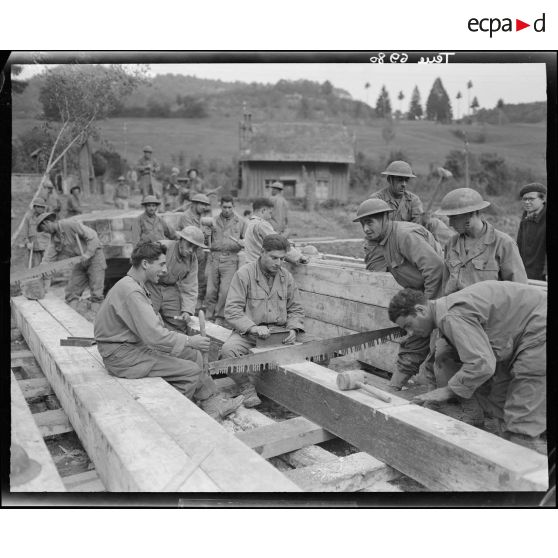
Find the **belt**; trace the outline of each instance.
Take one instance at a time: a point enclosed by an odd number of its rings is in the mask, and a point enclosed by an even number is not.
[[[238,251],[222,250],[211,250],[211,253],[213,253],[221,255],[238,255]]]

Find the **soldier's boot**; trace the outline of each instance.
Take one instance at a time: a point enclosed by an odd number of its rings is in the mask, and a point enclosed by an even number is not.
[[[543,437],[539,436],[533,437],[523,434],[505,431],[502,436],[504,438],[511,442],[522,446],[535,451],[544,455],[548,454],[547,453],[547,442]]]
[[[237,397],[230,399],[225,398],[219,395],[212,395],[207,399],[200,401],[199,406],[200,404],[201,409],[218,422],[220,422],[226,417],[237,410],[242,404],[245,398],[241,395]]]
[[[259,398],[254,386],[251,382],[246,382],[238,386],[240,389],[240,395],[242,395],[244,399],[244,406],[247,408],[252,408],[258,406],[262,403],[260,398]]]
[[[72,309],[76,311],[78,310],[79,300],[80,299],[73,299],[69,301],[68,304]]]
[[[461,398],[460,401],[463,414],[462,420],[468,424],[479,428],[484,426],[485,417],[484,412],[481,407],[477,400],[474,398],[467,399]]]

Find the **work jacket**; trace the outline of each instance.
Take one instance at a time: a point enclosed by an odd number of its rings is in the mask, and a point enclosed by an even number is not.
[[[387,214],[390,220],[401,221],[411,221],[416,223],[420,223],[423,208],[421,200],[416,194],[406,191],[401,198],[395,198],[389,191],[389,186],[372,194],[369,198],[377,198],[386,202],[394,211]]]
[[[117,183],[114,189],[114,194],[113,199],[128,199],[130,194],[130,187],[128,184],[124,183]]]
[[[485,223],[484,232],[469,249],[467,254],[465,250],[465,236],[456,234],[450,238],[445,248],[444,294],[448,295],[470,285],[483,281],[490,280],[510,281],[522,283],[527,283],[527,275],[517,246],[513,239],[506,234],[496,229],[489,223]]]
[[[535,215],[523,214],[519,227],[517,239],[518,248],[525,267],[528,278],[538,280],[546,280],[547,270],[546,237],[546,205]]]
[[[176,238],[174,229],[161,217],[156,214],[152,217],[150,217],[144,212],[135,219],[132,224],[132,240],[134,244],[145,241],[155,242],[166,238],[172,240]]]
[[[385,236],[377,244],[382,251],[389,271],[401,286],[420,290],[424,292],[429,299],[434,299],[441,295],[444,267],[441,248],[431,233],[422,226],[414,223],[393,221],[388,221]]]
[[[82,214],[81,203],[78,197],[71,193],[67,200],[67,216],[70,217],[77,215]]]
[[[161,318],[153,309],[148,292],[144,286],[128,275],[121,279],[110,289],[95,318],[94,331],[95,338],[99,345],[99,351],[104,358],[111,355],[121,343],[129,343],[148,346],[154,349],[179,357],[187,345],[188,337],[181,333],[167,329],[163,325]]]
[[[50,212],[54,212],[58,216],[62,208],[61,200],[57,193],[53,189],[51,192],[48,188],[44,188],[41,196],[45,201],[47,205],[47,210]]]
[[[235,213],[227,220],[220,214],[213,219],[213,224],[211,236],[211,251],[220,252],[231,252],[236,253],[243,249],[241,245],[231,239],[230,236],[238,240],[243,239],[246,226],[246,222],[239,216]]]
[[[270,197],[273,202],[274,206],[270,222],[273,228],[276,233],[283,234],[288,227],[288,210],[289,208],[287,200],[283,196],[282,194]]]
[[[27,243],[33,243],[33,251],[44,251],[48,246],[50,238],[50,234],[43,232],[38,232],[35,226],[40,215],[36,216],[34,213],[30,213],[25,219],[23,230],[24,230]]]
[[[512,364],[514,359],[524,348],[543,343],[546,338],[547,294],[543,289],[515,282],[489,280],[474,284],[459,291],[431,302],[434,313],[434,320],[442,336],[457,350],[462,366],[447,384],[455,394],[465,398],[470,398],[475,390],[495,374],[497,362],[506,361]]]
[[[158,285],[165,287],[173,287],[177,289],[180,296],[181,312],[187,312],[190,314],[194,314],[198,293],[198,261],[195,251],[184,257],[181,256],[179,250],[179,241],[162,241],[167,248],[166,253],[166,262],[167,272],[159,278]]]
[[[56,222],[57,227],[57,231],[51,234],[51,241],[45,253],[42,263],[50,262],[81,255],[80,244],[85,257],[90,258],[99,250],[102,255],[102,247],[97,234],[94,230],[78,221],[71,219],[64,219]],[[79,237],[79,244],[75,236]]]
[[[281,268],[274,277],[271,288],[267,279],[261,268],[259,258],[254,262],[244,265],[236,272],[231,282],[224,311],[226,319],[237,332],[244,334],[252,327],[258,325],[273,325],[304,331],[304,312],[300,299],[300,294],[292,276],[288,270]]]

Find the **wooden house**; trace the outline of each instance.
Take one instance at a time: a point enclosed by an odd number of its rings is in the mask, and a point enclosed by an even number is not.
[[[252,124],[250,114],[245,114],[240,126],[240,136],[239,177],[241,185],[239,195],[244,198],[254,198],[266,195],[266,189],[275,181],[280,180],[284,186],[284,195],[288,198],[305,198],[307,185],[315,185],[315,200],[320,201],[328,199],[347,200],[349,185],[349,165],[354,162],[354,139],[345,126],[339,124],[287,122],[269,122]]]

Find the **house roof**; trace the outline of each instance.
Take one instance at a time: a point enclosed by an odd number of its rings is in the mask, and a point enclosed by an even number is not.
[[[306,123],[267,122],[252,125],[252,132],[247,132],[247,139],[243,142],[240,154],[240,161],[291,161],[345,163],[354,163],[354,150],[353,139],[345,126],[337,124]]]

